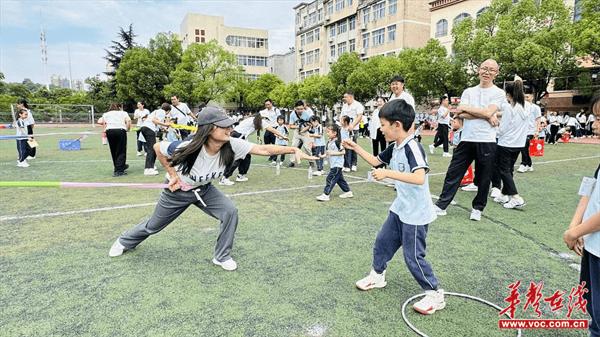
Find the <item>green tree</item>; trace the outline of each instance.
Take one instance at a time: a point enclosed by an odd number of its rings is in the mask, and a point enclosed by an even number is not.
[[[270,95],[273,89],[280,85],[284,82],[275,75],[267,73],[259,76],[256,80],[250,82],[248,88],[247,94],[245,96],[245,106],[254,109],[261,109],[264,105],[264,99],[271,98]]]
[[[581,9],[581,19],[574,24],[574,31],[573,44],[578,56],[590,56],[592,60],[596,65],[600,65],[600,2],[596,0],[585,0],[580,3]]]
[[[330,71],[328,75],[333,83],[336,85],[336,93],[339,98],[343,95],[344,91],[348,90],[348,78],[352,73],[355,70],[360,67],[362,62],[358,54],[353,52],[354,53],[345,53],[340,56],[336,62],[332,64]]]
[[[287,84],[281,83],[271,91],[270,96],[274,101],[279,108],[283,108],[292,109],[296,101],[300,99],[299,88],[299,84],[295,82],[291,82]]]
[[[168,80],[168,73],[162,72],[158,61],[147,48],[139,47],[135,47],[126,52],[116,73],[115,79],[117,99],[122,102],[127,102],[131,104],[137,100],[144,100],[149,107],[156,107],[163,102],[163,89]]]
[[[335,86],[329,76],[319,75],[314,75],[308,77],[298,85],[298,95],[309,103],[320,107],[320,111],[325,111],[326,107],[332,107],[338,99]]]
[[[488,9],[475,20],[467,19],[456,26],[453,30],[455,57],[464,64],[473,81],[476,66],[489,57],[499,62],[501,72],[497,81],[508,79],[517,74],[536,89],[538,98],[545,94],[547,85],[553,77],[566,75],[574,70],[575,62],[574,55],[570,47],[572,24],[570,12],[562,0],[543,0],[539,6],[534,0],[522,0],[515,4],[510,0],[494,0]]]
[[[104,81],[100,79],[98,75],[96,76],[87,78],[85,81],[90,87],[87,93],[88,100],[89,104],[94,105],[94,109],[98,112],[104,112],[108,110],[111,101],[115,100],[114,99],[111,93],[108,81]]]
[[[19,83],[8,83],[6,86],[6,93],[9,95],[27,99],[29,99],[31,95],[31,93],[27,87],[26,85]]]
[[[164,92],[165,96],[178,95],[183,100],[193,105],[200,103],[205,104],[212,100],[219,100],[224,98],[234,85],[232,79],[237,78],[242,76],[243,68],[237,64],[236,56],[232,53],[228,52],[213,40],[208,43],[202,44],[192,44],[185,51],[182,56],[182,60],[170,75],[172,82],[166,86]]]
[[[183,52],[181,42],[177,36],[171,32],[167,33],[161,32],[149,41],[148,49],[157,60],[162,72],[168,74],[174,70],[181,61],[182,54]]]
[[[110,70],[104,73],[109,77],[108,86],[109,84],[110,93],[114,96],[116,96],[116,83],[114,78],[122,60],[127,50],[135,47],[134,39],[136,36],[133,31],[133,27],[131,23],[126,31],[123,27],[119,27],[119,31],[118,34],[119,40],[113,40],[110,49],[105,49],[107,56],[103,57],[110,63]]]

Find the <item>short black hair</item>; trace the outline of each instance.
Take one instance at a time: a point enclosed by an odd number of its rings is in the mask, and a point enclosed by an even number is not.
[[[390,83],[397,82],[405,83],[405,82],[404,78],[400,75],[395,75],[395,76],[391,78]]]
[[[403,99],[393,100],[385,104],[381,109],[379,113],[379,117],[385,119],[390,122],[394,122],[399,121],[402,125],[404,131],[408,131],[411,127],[414,122],[415,117],[415,113],[414,108]]]
[[[25,108],[29,109],[28,102],[25,98],[22,98],[17,101],[17,104],[22,104]]]
[[[440,98],[440,102],[442,102],[446,99],[449,99],[449,97],[445,95],[444,95]]]
[[[278,115],[277,118],[277,120],[281,120],[280,119],[285,121],[285,116],[283,115]]]
[[[311,122],[315,121],[319,121],[320,123],[320,118],[318,116],[314,115],[310,117],[309,121]]]
[[[297,100],[294,106],[294,107],[298,107],[300,106],[304,107],[305,104],[304,103],[302,100]]]
[[[350,95],[354,97],[354,92],[350,90],[347,90],[343,93],[346,94]]]
[[[272,99],[268,98],[264,101],[264,103],[269,102],[272,104],[273,104],[273,103]]]
[[[171,106],[170,104],[165,102],[165,104],[164,102],[161,106],[161,109],[165,111],[169,111],[171,110]]]

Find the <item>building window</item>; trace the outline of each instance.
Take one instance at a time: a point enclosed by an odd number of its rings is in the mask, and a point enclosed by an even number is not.
[[[237,55],[239,65],[248,66],[254,66],[267,67],[267,57],[255,56],[241,55]]]
[[[345,33],[347,30],[347,21],[345,20],[342,21],[338,23],[337,33],[340,34]]]
[[[199,29],[195,29],[195,35],[199,35],[200,34],[200,30]]]
[[[306,63],[306,55],[307,54],[303,53],[301,55],[301,65],[303,68]]]
[[[318,28],[314,30],[314,37],[315,41],[319,41],[320,39],[320,28]]]
[[[302,34],[300,40],[301,38],[301,47],[303,47],[306,43],[306,35],[304,34]]]
[[[339,11],[340,11],[344,8],[345,4],[345,0],[335,0],[335,8],[336,12]]]
[[[448,21],[445,19],[441,19],[443,20],[439,20],[436,24],[436,31],[435,35],[436,39],[438,37],[446,36],[448,32]]]
[[[385,17],[385,1],[383,2],[378,3],[374,5],[373,6],[373,21],[376,21]]]
[[[476,16],[478,17],[485,11],[490,7],[484,7],[482,8],[478,11],[477,10]]]
[[[368,7],[363,10],[363,17],[362,21],[363,25],[365,25],[369,22],[370,18],[370,7]]]
[[[338,54],[340,57],[343,53],[347,52],[347,43],[345,42],[343,42],[338,44]]]
[[[240,36],[230,35],[226,37],[226,45],[237,47],[254,48],[258,49],[263,48],[267,48],[268,43],[268,39],[263,38],[259,38]]]
[[[346,3],[347,6],[350,7],[352,6],[353,0],[347,0]]]
[[[201,33],[200,35],[204,36],[205,34],[205,30],[203,29],[202,28]]]
[[[200,42],[202,43],[205,43],[205,37],[201,37],[200,41],[201,40]]]
[[[453,21],[453,25],[455,26],[467,18],[468,18],[472,17],[467,13],[465,13],[463,12],[455,17]]]
[[[331,45],[330,48],[330,57],[335,57],[336,55],[336,47],[335,45]]]
[[[348,21],[349,30],[351,31],[355,29],[356,27],[356,16],[353,16],[349,18]]]
[[[195,42],[198,43],[200,42],[200,37],[198,36],[195,37]]]
[[[396,25],[392,25],[387,27],[388,33],[388,41],[391,42],[395,41],[396,31]]]
[[[328,15],[332,15],[333,13],[333,0],[331,0],[327,5],[327,13]]]
[[[310,31],[305,34],[306,36],[306,44],[310,44],[310,43],[314,42],[314,36],[313,31]]]
[[[331,38],[335,37],[336,33],[335,25],[331,25],[330,28],[330,36]]]
[[[301,16],[300,13],[297,13],[296,16],[296,20],[295,22],[297,26],[299,24],[301,20]]]
[[[365,33],[362,35],[363,43],[363,48],[368,50],[369,46],[370,33]]]
[[[373,47],[381,45],[385,42],[385,29],[383,28],[381,29],[379,29],[372,32],[373,38]]]
[[[388,0],[388,11],[389,15],[393,15],[397,13],[397,0]]]
[[[355,39],[351,39],[350,41],[349,39],[349,52],[354,52],[356,49],[356,41]]]
[[[323,11],[322,9],[318,9],[318,22],[322,22],[323,20]]]

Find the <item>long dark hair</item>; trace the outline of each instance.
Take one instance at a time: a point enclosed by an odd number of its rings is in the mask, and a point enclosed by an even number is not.
[[[524,89],[522,80],[518,80],[511,82],[507,82],[505,86],[505,90],[508,95],[510,95],[513,101],[513,105],[518,104],[524,106],[525,99],[524,94]]]
[[[205,125],[199,126],[195,135],[187,146],[177,149],[169,160],[171,166],[174,167],[179,165],[182,174],[187,175],[191,170],[202,148],[208,141],[209,135],[215,127],[212,123]],[[234,162],[234,153],[232,148],[230,142],[226,142],[220,149],[220,165],[229,166]]]
[[[340,128],[337,124],[333,123],[332,123],[327,126],[327,128],[328,128],[333,132],[336,134],[336,138],[335,143],[337,148],[340,150],[342,149],[341,146]]]

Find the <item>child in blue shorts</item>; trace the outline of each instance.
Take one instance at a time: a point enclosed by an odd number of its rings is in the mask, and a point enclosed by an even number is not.
[[[428,315],[445,308],[444,292],[439,288],[437,280],[429,263],[425,260],[428,225],[437,218],[429,190],[427,173],[429,169],[424,150],[410,130],[415,118],[414,108],[403,100],[399,99],[388,102],[380,109],[381,130],[387,142],[395,142],[378,155],[374,156],[352,141],[348,139],[343,142],[343,146],[354,151],[374,167],[384,164],[390,169],[374,169],[371,176],[379,181],[387,178],[393,180],[398,195],[389,210],[388,217],[380,229],[374,244],[372,270],[368,276],[356,282],[357,289],[366,290],[386,287],[385,274],[387,264],[402,246],[405,261],[409,271],[427,295],[412,306],[417,312]]]

